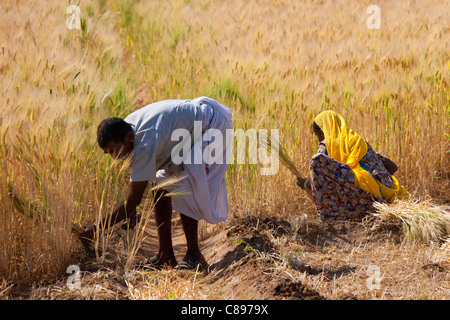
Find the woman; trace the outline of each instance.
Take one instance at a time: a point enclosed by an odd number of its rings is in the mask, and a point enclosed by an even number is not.
[[[297,183],[301,188],[312,192],[313,199],[318,213],[322,218],[332,221],[339,220],[350,220],[357,221],[362,219],[368,212],[373,211],[373,201],[385,201],[392,202],[397,198],[402,198],[408,195],[407,191],[399,183],[393,175],[399,168],[390,160],[375,152],[360,136],[347,126],[342,116],[333,111],[323,111],[314,120],[313,129],[320,142],[317,154],[313,156],[310,162],[310,179],[297,178]]]

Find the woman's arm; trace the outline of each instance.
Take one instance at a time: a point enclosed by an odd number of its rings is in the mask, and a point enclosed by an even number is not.
[[[389,173],[390,175],[394,175],[394,174],[398,169],[398,167],[392,160],[377,152],[376,151],[377,156],[379,156],[384,166]]]
[[[382,160],[383,160],[383,164],[387,170],[391,175],[395,175],[393,174],[398,170],[398,166],[391,160],[389,158],[383,157]]]

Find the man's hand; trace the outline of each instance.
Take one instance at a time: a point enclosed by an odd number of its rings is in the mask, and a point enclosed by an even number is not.
[[[85,247],[89,247],[89,246],[93,239],[96,231],[96,225],[94,224],[86,227],[85,228],[83,232],[81,233],[79,237],[82,243]]]
[[[133,216],[129,218],[129,220],[124,222],[121,226],[121,229],[125,230],[130,229],[130,230],[135,228],[134,227],[140,222],[141,217],[141,213],[136,212]]]

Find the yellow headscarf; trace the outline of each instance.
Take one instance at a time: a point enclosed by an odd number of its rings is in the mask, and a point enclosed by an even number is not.
[[[323,111],[313,121],[320,127],[324,134],[327,151],[329,156],[338,161],[346,164],[351,168],[355,175],[355,185],[364,190],[369,192],[374,195],[385,199],[392,203],[396,197],[401,198],[407,196],[408,194],[404,187],[400,184],[396,178],[392,175],[393,184],[392,188],[388,188],[372,177],[370,173],[365,170],[360,166],[359,162],[367,152],[368,148],[366,142],[355,132],[351,129],[347,127],[345,121],[341,115],[333,111]]]

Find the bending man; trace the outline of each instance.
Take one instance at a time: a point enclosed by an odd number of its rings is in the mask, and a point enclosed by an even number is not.
[[[179,172],[184,177],[164,190],[155,192],[155,214],[159,243],[159,252],[148,260],[148,264],[158,268],[165,265],[190,269],[207,265],[199,248],[198,239],[198,220],[203,219],[209,223],[215,224],[226,220],[228,215],[228,205],[225,178],[229,141],[225,141],[227,129],[233,129],[231,110],[215,100],[205,97],[201,97],[193,100],[167,100],[154,103],[134,112],[124,119],[118,118],[109,118],[102,121],[98,127],[97,138],[100,147],[114,158],[119,159],[131,158],[131,172],[126,205],[120,205],[100,225],[111,226],[127,218],[132,228],[136,221],[136,207],[140,204],[149,181],[159,183]],[[171,227],[172,207],[181,214],[181,219],[187,242],[187,252],[182,261],[178,264],[175,257],[172,244]],[[82,239],[92,239],[96,227],[92,225],[87,227],[81,235]],[[210,162],[206,155],[214,148],[214,161]],[[221,134],[222,138],[214,142],[213,134]],[[169,192],[180,193],[173,197],[163,196]]]

